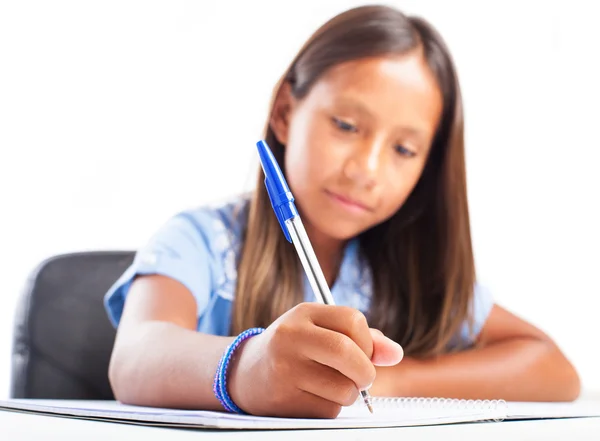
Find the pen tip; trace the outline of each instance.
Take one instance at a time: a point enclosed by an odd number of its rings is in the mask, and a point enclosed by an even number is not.
[[[375,413],[374,412],[372,405],[372,399],[367,390],[362,390],[361,393],[363,399],[365,403],[371,414]]]

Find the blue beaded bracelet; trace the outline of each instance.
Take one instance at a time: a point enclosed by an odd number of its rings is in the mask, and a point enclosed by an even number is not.
[[[266,329],[262,328],[251,328],[238,335],[225,351],[219,362],[215,376],[213,386],[213,391],[216,397],[227,411],[240,414],[246,413],[236,405],[228,394],[227,387],[227,373],[230,361],[234,352],[242,342],[251,337],[261,333]]]

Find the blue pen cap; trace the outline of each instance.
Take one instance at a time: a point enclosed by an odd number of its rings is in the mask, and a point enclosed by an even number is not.
[[[294,198],[282,172],[271,150],[264,140],[257,142],[257,146],[261,164],[265,175],[265,185],[274,211],[286,238],[290,242],[292,242],[289,232],[285,223],[288,220],[298,215],[294,202]]]

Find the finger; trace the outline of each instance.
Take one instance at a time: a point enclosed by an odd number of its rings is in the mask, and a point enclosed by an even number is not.
[[[403,349],[399,344],[385,336],[381,331],[372,328],[370,329],[373,340],[373,356],[370,358],[372,363],[377,366],[392,366],[398,364],[402,359],[404,354]]]
[[[328,401],[333,402],[342,406],[348,406],[354,403],[358,399],[359,391],[355,383],[338,371],[328,366],[323,365],[311,360],[306,363],[307,368],[304,372],[305,374],[297,381],[297,388],[321,397]]]
[[[376,372],[375,367],[371,361],[355,342],[346,335],[338,332],[316,326],[312,326],[306,336],[298,340],[297,345],[297,351],[305,357],[316,362],[334,369],[353,381],[359,390],[367,387],[374,382]]]
[[[339,415],[342,406],[338,404],[306,391],[297,389],[294,398],[278,404],[275,408],[269,409],[268,413],[264,413],[265,416],[273,417],[314,418],[324,418],[331,419],[335,418]]]
[[[366,318],[359,310],[353,308],[342,306],[325,305],[316,303],[307,303],[305,307],[305,313],[312,322],[317,326],[343,334],[347,336],[356,343],[361,350],[366,354],[367,358],[371,358],[373,351],[373,342]]]

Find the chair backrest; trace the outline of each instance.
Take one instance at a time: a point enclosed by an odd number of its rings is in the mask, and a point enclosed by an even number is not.
[[[116,332],[108,320],[103,304],[103,295],[132,262],[135,253],[128,251],[96,251],[57,255],[44,261],[31,273],[19,300],[14,326],[10,397],[17,398],[79,399],[114,399],[108,379],[108,366]]]

